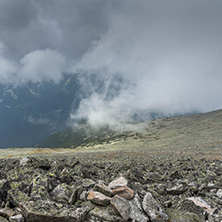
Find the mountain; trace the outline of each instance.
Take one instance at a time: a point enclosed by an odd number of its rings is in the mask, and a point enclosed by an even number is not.
[[[95,129],[83,124],[75,128],[70,128],[53,134],[45,139],[36,146],[39,147],[76,147],[80,146],[82,147],[99,145],[105,149],[110,144],[115,144],[115,149],[119,150],[126,149],[135,149],[146,150],[146,148],[155,148],[155,149],[163,147],[167,149],[179,148],[180,147],[184,148],[204,146],[208,147],[212,146],[213,147],[219,146],[222,142],[222,110],[215,111],[203,114],[197,114],[182,116],[163,118],[156,119],[148,122],[133,124],[128,129],[119,131],[112,130],[105,126],[95,130]]]
[[[62,81],[57,84],[50,82],[45,82],[41,84],[27,83],[26,85],[18,86],[10,86],[0,85],[0,148],[11,147],[23,147],[32,146],[54,132],[67,128],[67,122],[69,118],[70,111],[74,108],[78,106],[79,101],[78,96],[78,92],[79,88],[78,83],[78,77],[73,75],[66,75]]]

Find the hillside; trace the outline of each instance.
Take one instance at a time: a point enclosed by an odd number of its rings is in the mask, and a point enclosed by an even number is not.
[[[67,129],[67,130],[55,133],[38,144],[38,147],[69,147],[74,148],[78,147],[103,146],[103,147],[112,146],[109,144],[115,144],[114,146],[116,150],[129,149],[137,149],[144,151],[149,148],[169,148],[167,149],[183,147],[185,148],[194,147],[220,147],[222,143],[222,109],[204,114],[200,114],[156,119],[149,122],[135,124],[130,128],[136,131],[131,130],[118,132],[110,129],[108,127],[104,127],[96,131],[83,126],[73,129]],[[87,128],[87,131],[84,129]]]

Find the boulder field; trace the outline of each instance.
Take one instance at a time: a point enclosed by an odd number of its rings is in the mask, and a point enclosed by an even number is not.
[[[6,221],[15,222],[79,222],[83,221],[90,222],[116,222],[121,221],[148,222],[218,222],[222,221],[222,161],[218,160],[205,160],[207,159],[196,160],[189,158],[183,158],[176,160],[165,159],[161,161],[154,158],[151,161],[141,157],[126,157],[122,156],[113,160],[98,160],[91,158],[69,157],[71,158],[53,157],[44,158],[42,157],[27,157],[19,159],[4,159],[0,160],[0,222]]]

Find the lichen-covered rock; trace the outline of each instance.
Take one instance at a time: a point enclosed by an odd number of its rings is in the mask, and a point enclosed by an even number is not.
[[[216,208],[211,208],[211,206],[204,200],[200,197],[189,197],[191,198],[186,198],[191,201],[195,204],[195,205],[200,207],[204,209],[207,213],[211,215],[215,212]]]
[[[12,189],[8,191],[8,196],[7,198],[10,203],[16,207],[18,207],[21,202],[28,201],[30,200],[30,197],[25,193],[17,189],[15,190],[13,190]]]
[[[178,195],[184,193],[187,189],[187,187],[183,184],[180,184],[176,185],[172,187],[167,188],[166,190],[168,194],[174,195]]]
[[[51,201],[47,201],[37,200],[36,202],[32,201],[21,203],[20,206],[22,210],[25,217],[26,222],[44,222],[42,221],[49,222],[59,222],[63,221],[68,222],[72,222],[77,221],[75,222],[80,222],[85,220],[89,211],[89,208],[85,207],[77,208],[67,208],[62,205],[60,205],[55,202]]]
[[[52,192],[50,194],[52,197],[54,201],[60,202],[64,202],[64,203],[68,202],[69,199],[71,195],[71,191],[69,186],[67,184],[61,183],[63,184],[60,184],[54,188]]]
[[[127,221],[129,219],[130,211],[130,206],[129,201],[117,195],[113,197],[110,201],[111,205],[116,209],[119,214],[120,214],[124,221]]]
[[[183,211],[175,209],[169,209],[168,208],[167,213],[169,217],[169,221],[172,222],[205,222],[205,220],[203,220],[197,215],[193,213]]]
[[[113,190],[113,194],[116,195],[117,195],[124,198],[125,199],[130,200],[132,199],[134,195],[134,191],[128,187],[127,186],[124,186],[117,188]]]
[[[205,209],[200,207],[200,206],[195,205],[194,202],[188,199],[184,199],[178,206],[179,209],[183,211],[193,213],[197,215],[203,220],[205,219],[206,215]]]
[[[109,183],[108,187],[111,189],[115,189],[120,187],[125,186],[129,183],[128,182],[125,178],[121,176],[122,177],[117,178]]]
[[[7,193],[10,188],[9,183],[6,179],[2,179],[1,181],[0,179],[0,200],[2,201],[6,201],[7,195]]]
[[[80,186],[85,189],[88,189],[93,188],[96,182],[91,179],[87,178],[85,179],[81,179],[83,180],[79,181],[79,186]]]
[[[35,177],[32,182],[32,184],[31,197],[37,199],[49,199],[48,186],[49,185],[47,176],[42,175],[38,175],[40,176]]]
[[[108,207],[104,208],[103,206],[103,208],[95,207],[94,209],[90,211],[88,220],[94,222],[94,221],[111,222],[122,222],[122,218],[117,215],[116,214],[113,209],[114,208]]]
[[[9,221],[5,218],[0,216],[0,222],[7,222]]]
[[[110,203],[110,198],[106,196],[101,193],[94,191],[90,191],[87,197],[87,200],[91,201],[91,202],[99,205],[106,206]]]
[[[148,222],[149,220],[149,219],[145,213],[144,212],[142,208],[141,203],[142,202],[138,194],[135,194],[134,198],[130,201],[129,200],[130,208],[130,213],[129,217],[132,221],[133,220],[141,222]]]
[[[151,220],[153,222],[164,222],[168,221],[168,216],[164,211],[160,205],[154,198],[150,192],[147,192],[143,199],[142,206],[144,210]]]
[[[93,189],[95,191],[97,191],[107,196],[111,197],[113,194],[112,190],[107,186],[106,185],[102,183],[99,183],[95,185]]]

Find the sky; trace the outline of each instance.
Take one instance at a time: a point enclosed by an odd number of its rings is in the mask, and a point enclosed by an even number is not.
[[[66,73],[78,75],[81,92],[81,101],[78,108],[70,113],[70,117],[74,122],[80,119],[87,119],[90,124],[95,125],[109,124],[113,126],[137,119],[140,120],[149,119],[154,112],[166,116],[196,112],[205,112],[221,108],[222,94],[221,84],[222,80],[222,0],[127,0],[61,0],[0,0],[0,84],[5,85],[12,85],[16,87],[21,87],[28,82],[37,83],[48,81],[58,84]]]

